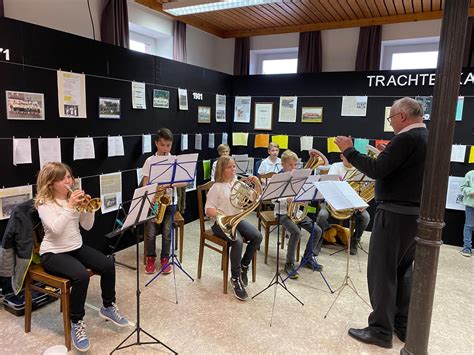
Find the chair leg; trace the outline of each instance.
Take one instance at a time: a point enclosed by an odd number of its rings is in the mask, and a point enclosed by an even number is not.
[[[183,257],[184,239],[184,225],[183,225],[179,227],[179,261],[182,262],[183,262]]]
[[[24,323],[25,329],[25,333],[27,333],[31,331],[31,325],[32,303],[32,295],[30,287],[30,283],[31,281],[29,276],[27,275],[24,283],[25,287],[25,325]]]
[[[198,273],[197,278],[200,279],[201,279],[202,269],[203,260],[204,246],[204,240],[202,236],[200,238],[199,252],[198,261]]]
[[[223,288],[224,294],[227,294],[228,290],[228,286],[229,278],[228,273],[229,265],[228,267],[229,261],[229,249],[227,244],[223,248],[222,258],[223,268]]]
[[[265,242],[264,249],[264,263],[267,264],[268,255],[269,247],[269,236],[270,232],[269,230],[269,226],[266,226],[265,229],[265,239],[264,244]]]
[[[257,256],[255,252],[252,259],[252,282],[256,282],[256,272]]]
[[[262,219],[258,218],[258,231],[261,232],[261,220]]]
[[[64,335],[65,335],[65,344],[68,350],[71,350],[71,333],[70,314],[70,310],[69,299],[70,295],[69,291],[69,287],[64,288],[66,289],[61,290],[61,302],[63,310]]]

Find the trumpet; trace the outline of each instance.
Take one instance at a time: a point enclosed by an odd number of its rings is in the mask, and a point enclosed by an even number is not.
[[[102,202],[100,198],[92,198],[88,197],[84,194],[78,205],[75,206],[75,210],[80,213],[87,212],[93,213],[100,209],[102,204]],[[68,190],[72,193],[74,191],[69,185],[65,185]]]

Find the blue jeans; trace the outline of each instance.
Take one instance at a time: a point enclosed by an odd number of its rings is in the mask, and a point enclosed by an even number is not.
[[[465,207],[465,220],[464,231],[463,236],[464,248],[467,248],[472,249],[472,235],[474,228],[474,207],[466,206]]]

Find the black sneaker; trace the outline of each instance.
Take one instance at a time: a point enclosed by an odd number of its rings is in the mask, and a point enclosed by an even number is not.
[[[230,282],[234,290],[234,294],[237,299],[244,301],[248,299],[248,295],[240,279],[240,278],[235,279],[231,277]]]
[[[306,260],[306,262],[303,266],[310,269],[314,271],[322,271],[323,269],[323,265],[319,264],[314,256],[311,258]],[[303,259],[302,260],[303,262]]]
[[[241,281],[243,285],[243,286],[247,287],[248,285],[248,272],[249,266],[243,266],[242,264],[241,271],[241,276],[240,274]]]
[[[356,246],[354,249],[351,245],[350,250],[350,255],[357,255],[358,251]]]
[[[292,279],[298,279],[299,275],[295,268],[294,263],[286,263],[285,266],[285,271],[291,280]]]

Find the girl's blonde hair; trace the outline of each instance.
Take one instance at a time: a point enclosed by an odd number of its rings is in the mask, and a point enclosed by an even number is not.
[[[45,165],[41,170],[38,175],[37,180],[37,192],[34,201],[36,207],[45,203],[48,202],[54,201],[54,183],[63,179],[68,172],[73,177],[71,168],[67,165],[59,162],[50,162]]]
[[[227,156],[221,156],[217,161],[215,176],[215,181],[220,183],[224,182],[224,171],[228,165],[230,161],[234,161],[233,157]]]
[[[281,156],[281,160],[282,162],[289,161],[291,161],[290,160],[295,162],[298,161],[298,156],[292,151],[288,149],[284,151]]]

